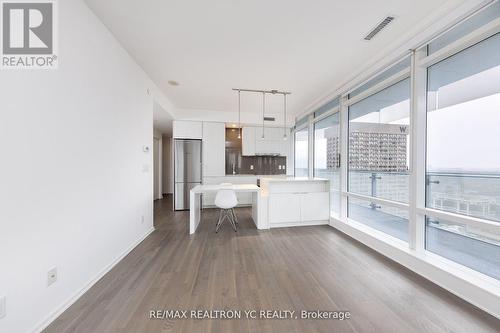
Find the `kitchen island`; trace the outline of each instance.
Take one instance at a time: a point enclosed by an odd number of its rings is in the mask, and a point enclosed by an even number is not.
[[[329,180],[317,178],[287,177],[285,178],[262,178],[260,182],[262,207],[264,219],[261,224],[268,228],[299,226],[329,224],[330,214],[330,199]]]
[[[191,190],[190,205],[190,233],[194,234],[201,220],[201,205],[200,195],[210,195],[214,196],[219,189],[232,189],[238,194],[248,193],[251,197],[252,217],[257,229],[267,229],[279,227],[286,227],[329,224],[330,212],[330,203],[329,180],[317,178],[275,177],[270,176],[260,179],[260,188],[254,184],[210,185],[198,185]]]

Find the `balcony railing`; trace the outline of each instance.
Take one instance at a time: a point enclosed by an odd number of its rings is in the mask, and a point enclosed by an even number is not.
[[[426,207],[500,222],[500,174],[458,173],[428,172],[426,179]],[[349,192],[404,203],[409,203],[409,172],[383,172],[359,171],[349,171]],[[374,202],[369,206],[374,209],[380,208]]]

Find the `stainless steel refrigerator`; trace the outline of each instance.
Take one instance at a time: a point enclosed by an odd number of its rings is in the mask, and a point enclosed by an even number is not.
[[[190,202],[190,190],[194,187],[202,183],[202,140],[192,140],[176,139],[175,144],[174,157],[175,161],[174,180],[175,178],[174,199],[174,206],[175,210],[185,210],[189,209]]]

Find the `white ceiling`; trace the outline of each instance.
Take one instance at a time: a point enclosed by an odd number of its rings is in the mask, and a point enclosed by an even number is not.
[[[231,88],[273,89],[290,90],[292,94],[289,99],[289,109],[291,113],[299,113],[315,99],[342,83],[361,67],[383,53],[396,41],[408,39],[416,26],[443,4],[460,4],[464,0],[318,0],[314,1],[296,0],[220,0],[216,1],[170,0],[86,0],[87,3],[178,109],[189,109],[234,111],[237,106],[236,94]],[[392,23],[370,42],[363,41],[364,36],[389,14],[398,17]],[[262,106],[261,97],[244,95],[242,102],[243,112],[261,112]],[[272,113],[281,110],[282,99],[272,95],[269,99],[268,110]],[[177,81],[181,84],[175,88],[168,84],[169,79]]]

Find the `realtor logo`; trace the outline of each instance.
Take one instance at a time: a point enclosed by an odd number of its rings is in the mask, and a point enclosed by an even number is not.
[[[51,0],[26,2],[1,0],[2,14],[2,59],[1,66],[3,69],[10,68],[57,68],[57,57],[55,53],[56,32],[55,17],[55,2]]]

